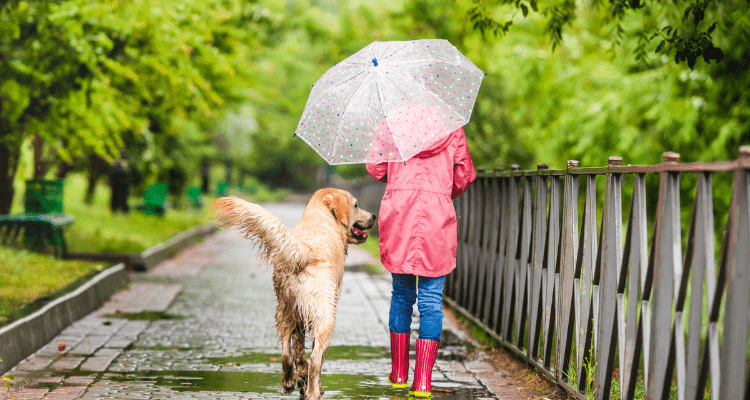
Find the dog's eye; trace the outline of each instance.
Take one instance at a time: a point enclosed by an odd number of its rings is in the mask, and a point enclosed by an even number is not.
[[[358,202],[355,202],[355,203],[354,207],[357,208],[358,208]]]

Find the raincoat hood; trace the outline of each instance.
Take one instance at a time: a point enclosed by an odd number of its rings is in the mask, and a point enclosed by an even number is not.
[[[451,134],[437,141],[424,150],[414,156],[416,158],[426,158],[434,156],[442,151],[452,142],[453,138],[453,134]]]

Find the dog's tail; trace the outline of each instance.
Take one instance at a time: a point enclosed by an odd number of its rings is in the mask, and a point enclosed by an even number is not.
[[[233,196],[218,198],[211,207],[216,216],[213,222],[225,227],[237,227],[249,239],[259,247],[262,260],[284,273],[296,274],[303,270],[311,261],[309,249],[301,243],[289,232],[278,218],[260,206]]]

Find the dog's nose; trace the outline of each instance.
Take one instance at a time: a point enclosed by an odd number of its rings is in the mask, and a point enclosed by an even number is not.
[[[373,214],[372,216],[373,220],[377,220],[377,216]]]

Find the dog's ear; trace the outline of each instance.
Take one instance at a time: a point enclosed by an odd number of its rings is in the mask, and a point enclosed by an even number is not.
[[[330,209],[336,219],[340,221],[343,224],[347,226],[349,225],[349,208],[348,199],[345,195],[338,193],[329,193],[324,196],[323,201],[326,206]]]

